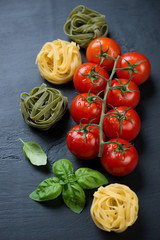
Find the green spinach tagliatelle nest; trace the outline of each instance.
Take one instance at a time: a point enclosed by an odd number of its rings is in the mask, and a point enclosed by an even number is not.
[[[90,42],[94,39],[100,37],[104,37],[107,35],[108,31],[108,26],[105,19],[105,16],[101,14],[82,5],[80,5],[73,9],[68,18],[64,26],[64,31],[66,35],[74,41],[79,44],[79,46],[83,48],[87,47]]]
[[[30,93],[23,92],[20,96],[21,100],[20,105],[22,115],[28,125],[37,128],[41,130],[47,130],[64,115],[67,109],[68,103],[67,97],[64,97],[60,91],[56,89],[46,87],[46,84],[42,84],[40,87],[36,87],[32,89]]]

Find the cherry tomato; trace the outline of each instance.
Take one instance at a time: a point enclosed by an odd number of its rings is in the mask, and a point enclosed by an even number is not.
[[[117,138],[119,139],[112,139],[109,141],[110,143],[104,145],[103,150],[103,154],[101,158],[100,159],[102,165],[106,170],[108,172],[113,175],[118,176],[123,176],[127,175],[133,171],[137,165],[138,161],[138,154],[134,146],[132,145],[127,141],[123,139]]]
[[[106,68],[107,72],[108,71],[112,70],[114,63],[114,59],[115,59],[119,56],[117,55],[121,55],[121,50],[119,45],[115,41],[110,38],[104,37],[102,37],[92,40],[87,48],[86,55],[88,61],[96,63]],[[107,59],[106,54],[110,55],[113,58],[108,58]]]
[[[109,79],[109,76],[105,69],[104,69],[97,65],[93,63],[85,63],[81,65],[80,65],[77,70],[76,70],[73,78],[73,82],[75,87],[77,91],[81,93],[85,93],[89,91],[89,89],[91,93],[95,93],[96,94],[105,89],[107,82],[104,78]],[[98,77],[97,75],[98,73]],[[101,76],[103,77],[100,77]]]
[[[145,82],[148,78],[150,74],[151,70],[151,66],[149,60],[143,55],[139,53],[135,52],[128,52],[121,56],[117,64],[117,68],[119,69],[121,68],[125,68],[129,67],[128,61],[131,64],[134,70],[130,75],[128,70],[121,70],[116,72],[118,78],[124,78],[128,79],[133,76],[132,81],[133,81],[138,85],[139,85]],[[141,62],[138,64],[136,63]],[[144,61],[142,62],[139,61]]]
[[[113,89],[109,90],[107,97],[107,104],[112,106],[115,107],[122,106],[126,106],[134,108],[137,106],[140,100],[140,91],[137,85],[133,82],[126,79],[118,79],[120,80],[115,79],[111,81],[111,83],[110,87],[116,87]],[[121,84],[121,87],[117,87],[120,86]]]
[[[104,119],[103,126],[104,131],[108,138],[110,139],[118,137],[125,139],[129,141],[134,139],[138,134],[140,131],[141,125],[141,121],[139,116],[135,110],[126,106],[122,106],[120,107],[116,107],[115,109],[111,109],[111,110],[107,112],[107,114]]]
[[[88,126],[87,125],[87,124],[80,124],[75,126],[68,132],[67,137],[67,144],[68,148],[72,154],[76,156],[77,158],[89,160],[97,157],[99,152],[99,131],[98,127]],[[105,137],[104,135],[104,139],[105,141]],[[84,138],[85,135],[85,139]]]
[[[87,123],[93,120],[92,123],[94,123],[98,124],[100,120],[102,108],[102,103],[100,97],[96,98],[98,97],[94,94],[92,93],[84,93],[77,95],[73,100],[71,104],[71,115],[75,122],[79,124],[81,120],[81,123]]]

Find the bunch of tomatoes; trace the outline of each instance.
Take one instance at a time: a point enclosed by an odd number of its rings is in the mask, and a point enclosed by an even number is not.
[[[69,132],[67,136],[67,145],[72,154],[81,159],[92,159],[99,156],[103,167],[111,174],[118,176],[123,176],[132,172],[135,168],[138,162],[138,154],[136,149],[129,141],[133,140],[140,132],[141,122],[139,115],[134,109],[140,101],[140,91],[138,86],[147,80],[151,71],[151,66],[149,60],[142,54],[135,52],[130,52],[126,53],[121,56],[121,50],[119,45],[112,39],[105,37],[101,37],[92,41],[87,48],[86,55],[88,62],[82,64],[76,71],[74,75],[73,82],[76,89],[80,94],[75,97],[71,104],[71,116],[78,125],[74,126]],[[100,154],[100,144],[104,145]],[[104,95],[106,96],[104,103]],[[109,141],[105,141],[108,137]],[[103,132],[100,134],[100,129]]]

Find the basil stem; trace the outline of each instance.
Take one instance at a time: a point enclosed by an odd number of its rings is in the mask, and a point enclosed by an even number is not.
[[[29,159],[32,164],[37,166],[46,165],[47,163],[47,156],[40,146],[40,145],[34,142],[25,142],[20,138],[18,139],[24,144],[23,147],[23,151],[27,158]]]

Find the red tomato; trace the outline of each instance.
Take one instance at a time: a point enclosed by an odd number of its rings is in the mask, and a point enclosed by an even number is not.
[[[118,78],[124,78],[129,79],[132,75],[133,76],[132,81],[133,81],[138,85],[142,84],[144,82],[148,79],[149,76],[151,71],[151,66],[149,60],[143,55],[139,53],[135,52],[128,52],[121,56],[117,64],[117,68],[119,69],[121,68],[125,68],[129,66],[129,64],[124,60],[126,60],[132,65],[136,72],[132,72],[131,76],[130,75],[128,70],[121,70],[116,72]],[[136,64],[140,61],[144,61],[141,63],[134,67],[134,64]]]
[[[105,37],[100,37],[90,42],[89,46],[87,47],[86,56],[88,61],[96,63],[106,68],[107,72],[108,71],[112,70],[114,63],[114,59],[115,59],[119,56],[117,55],[121,55],[121,50],[119,45],[113,40],[109,38]],[[106,58],[106,53],[112,57],[113,58]],[[102,50],[101,48],[102,46]],[[102,60],[102,64],[101,62]]]
[[[92,122],[98,124],[100,120],[102,108],[102,102],[97,98],[95,94],[91,93],[82,93],[74,98],[71,104],[71,115],[75,122],[79,124],[81,120],[81,123],[87,123],[94,119]]]
[[[106,113],[109,114],[104,118],[103,127],[105,133],[109,139],[115,138],[118,137],[125,139],[129,141],[134,139],[138,134],[140,131],[141,125],[141,121],[139,117],[139,116],[135,110],[131,108],[129,110],[127,106],[120,106],[122,107],[117,107],[114,109],[112,109]],[[116,114],[117,112],[117,116]]]
[[[73,80],[74,85],[77,91],[81,93],[85,93],[89,91],[96,94],[105,89],[107,82],[107,81],[100,77],[95,76],[98,74],[107,79],[109,79],[109,76],[105,69],[104,69],[97,65],[93,63],[84,63],[77,69],[74,75]],[[83,76],[86,75],[88,76]]]
[[[99,131],[98,127],[88,126],[86,125],[88,124],[82,124],[82,127],[81,125],[77,125],[72,128],[71,129],[68,133],[67,136],[67,145],[70,152],[78,158],[83,159],[88,159],[86,160],[92,159],[97,157],[99,152]],[[86,142],[85,142],[84,138],[84,134],[85,134]],[[104,139],[105,141],[105,136]]]
[[[107,97],[107,104],[112,106],[115,107],[122,106],[126,106],[134,108],[137,106],[140,100],[140,91],[137,85],[133,82],[126,79],[120,79],[119,78],[120,82],[116,79],[115,79],[111,81],[111,83],[110,87],[115,87],[121,85],[123,85],[119,88],[111,89],[108,94]]]
[[[124,176],[130,173],[134,170],[137,165],[138,161],[138,154],[136,150],[133,145],[131,145],[128,141],[118,138],[120,139],[110,139],[112,140],[108,141],[112,143],[105,144],[103,148],[103,154],[101,158],[100,159],[102,165],[106,170],[108,172],[113,175],[118,176]]]

